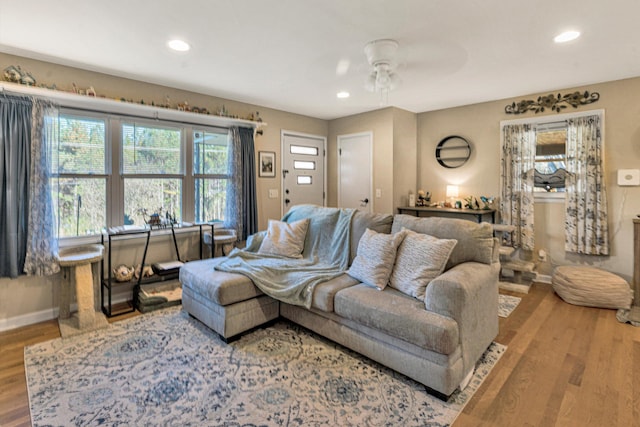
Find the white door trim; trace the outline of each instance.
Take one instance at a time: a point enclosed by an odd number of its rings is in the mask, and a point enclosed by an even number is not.
[[[364,136],[368,137],[369,145],[369,156],[370,160],[369,164],[370,186],[370,192],[368,197],[371,204],[371,213],[375,212],[375,199],[373,196],[373,146],[373,131],[365,131],[367,132],[362,132],[340,135],[337,136],[337,150],[341,149],[341,143],[342,139]],[[338,177],[337,201],[339,207],[342,206],[341,183],[341,156],[339,152],[337,152],[338,160],[338,169],[337,173]]]
[[[323,206],[326,206],[327,200],[327,156],[326,154],[327,140],[326,136],[305,133],[281,129],[281,137],[280,164],[283,165],[285,151],[284,147],[285,143],[284,140],[286,135],[297,137],[313,138],[322,140],[324,177],[323,180]],[[281,166],[280,175],[280,198],[281,218],[284,214],[284,180],[282,174],[282,168]]]

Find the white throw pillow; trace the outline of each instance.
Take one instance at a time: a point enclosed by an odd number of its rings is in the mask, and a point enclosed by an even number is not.
[[[359,242],[356,257],[347,273],[350,276],[360,281],[365,284],[376,288],[382,290],[387,286],[393,267],[397,249],[401,243],[405,235],[404,231],[393,234],[378,233],[367,228]]]
[[[257,253],[282,256],[292,258],[301,258],[310,219],[307,218],[289,223],[273,220],[269,220],[267,232]]]
[[[431,281],[442,273],[451,254],[457,243],[455,239],[439,239],[430,235],[418,233],[407,229],[403,229],[407,234],[398,249],[394,267],[390,279],[390,286],[408,295],[424,300],[427,286]]]

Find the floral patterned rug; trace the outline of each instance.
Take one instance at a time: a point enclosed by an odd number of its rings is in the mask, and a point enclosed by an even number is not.
[[[447,404],[426,393],[423,386],[342,347],[297,326],[284,321],[253,332],[230,344],[223,343],[216,334],[176,307],[111,324],[109,328],[65,339],[58,339],[25,348],[25,364],[33,426],[150,425],[209,426],[390,426],[446,426],[452,423],[506,349],[503,345],[493,343],[479,362],[473,380],[463,392],[456,392]]]

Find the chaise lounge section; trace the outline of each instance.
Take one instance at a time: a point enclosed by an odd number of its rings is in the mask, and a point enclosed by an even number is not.
[[[490,225],[448,218],[417,218],[405,215],[372,214],[356,211],[351,220],[349,238],[349,263],[351,267],[360,250],[359,243],[366,230],[388,235],[411,231],[457,242],[446,261],[444,271],[428,283],[423,297],[418,298],[388,285],[380,290],[345,273],[316,285],[313,289],[310,307],[279,301],[265,294],[244,274],[215,270],[226,258],[189,262],[182,267],[180,277],[183,287],[183,307],[191,315],[201,321],[225,339],[231,339],[246,331],[281,317],[296,323],[424,384],[434,394],[446,400],[458,387],[464,388],[472,373],[477,361],[498,333],[498,247]],[[320,211],[333,208],[315,207]]]

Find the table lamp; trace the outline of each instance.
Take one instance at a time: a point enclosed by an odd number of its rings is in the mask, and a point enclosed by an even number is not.
[[[450,203],[452,207],[455,207],[455,200],[459,195],[459,187],[455,185],[447,185],[446,190],[446,197],[451,199]]]

